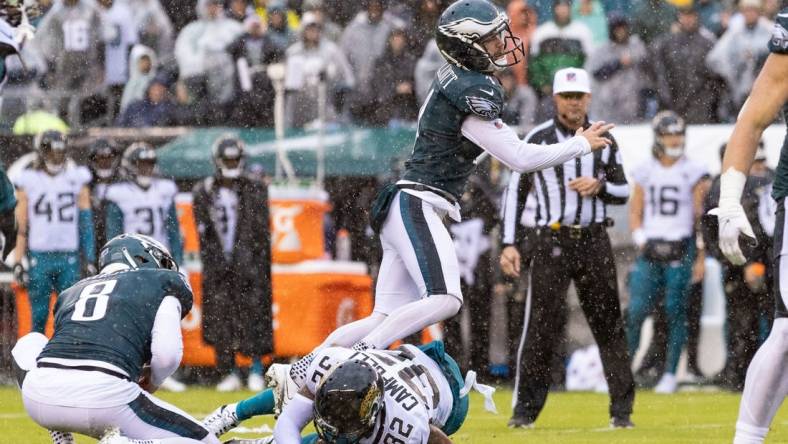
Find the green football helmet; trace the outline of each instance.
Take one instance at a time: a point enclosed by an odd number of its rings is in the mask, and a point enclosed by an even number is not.
[[[510,29],[508,16],[488,0],[459,0],[448,7],[440,16],[436,31],[436,42],[443,57],[450,63],[467,70],[489,74],[516,64],[525,59],[525,51],[521,39],[513,35]],[[488,52],[483,43],[496,36],[503,45],[502,51],[494,54]]]
[[[98,264],[100,270],[111,264],[118,263],[130,266],[132,269],[143,268],[165,269],[174,271],[178,271],[178,265],[166,247],[151,237],[139,234],[130,234],[126,233],[115,237],[106,243],[101,250]]]

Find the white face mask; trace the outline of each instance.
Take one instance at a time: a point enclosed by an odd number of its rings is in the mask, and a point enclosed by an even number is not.
[[[235,179],[239,177],[240,177],[242,170],[240,167],[232,168],[232,169],[224,167],[220,169],[222,177],[230,179]]]
[[[57,174],[63,171],[65,167],[65,162],[56,164],[45,160],[44,163],[45,169],[51,174]]]
[[[677,158],[681,157],[684,153],[684,147],[682,146],[678,146],[676,147],[666,147],[664,148],[664,152],[668,157],[673,158]]]
[[[96,169],[96,174],[99,178],[104,179],[110,178],[113,174],[113,170],[111,169]]]
[[[151,185],[152,181],[152,177],[150,176],[136,176],[135,179],[136,183],[142,187],[147,187]]]

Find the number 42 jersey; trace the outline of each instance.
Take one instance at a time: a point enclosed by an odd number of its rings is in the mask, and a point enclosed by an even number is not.
[[[80,166],[70,166],[54,176],[39,168],[29,168],[21,171],[14,179],[14,185],[26,194],[29,231],[28,236],[28,248],[35,252],[74,252],[79,250],[78,221],[78,199],[80,191],[91,179],[91,174],[87,168]]]
[[[39,360],[46,358],[98,361],[111,364],[125,371],[133,382],[138,380],[143,365],[151,360],[152,329],[161,302],[167,296],[173,296],[180,302],[182,317],[191,310],[193,300],[192,289],[180,273],[168,270],[145,268],[98,275],[81,281],[60,294],[54,307],[55,327],[54,335],[39,356]]]
[[[315,393],[322,378],[332,371],[334,367],[348,360],[363,361],[376,369],[383,379],[384,385],[384,408],[371,434],[359,442],[363,444],[383,443],[392,444],[426,444],[429,437],[431,423],[439,428],[445,424],[451,413],[453,397],[448,381],[436,363],[415,346],[406,345],[400,350],[371,350],[360,352],[345,348],[330,347],[319,352],[308,370],[306,385],[310,392]]]

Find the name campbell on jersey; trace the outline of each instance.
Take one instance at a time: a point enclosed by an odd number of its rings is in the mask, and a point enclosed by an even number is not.
[[[327,348],[317,355],[308,370],[306,385],[310,392],[315,393],[322,378],[331,372],[334,367],[348,360],[360,360],[372,366],[381,376],[384,382],[384,408],[370,436],[360,441],[361,444],[390,443],[424,444],[430,436],[430,425],[443,426],[448,419],[452,409],[453,395],[445,377],[435,362],[416,347],[407,345],[402,347],[403,351],[372,350],[360,352],[344,348]]]

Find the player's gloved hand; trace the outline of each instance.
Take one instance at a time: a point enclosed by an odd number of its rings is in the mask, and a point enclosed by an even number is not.
[[[27,272],[24,267],[21,263],[16,263],[13,267],[13,272],[15,281],[22,287],[27,287],[29,281],[29,277]]]
[[[708,214],[717,216],[719,223],[719,243],[720,249],[727,259],[734,265],[742,265],[746,262],[746,258],[740,249],[739,238],[756,246],[757,241],[750,223],[740,203],[732,204],[722,204],[718,208],[711,209]]]
[[[632,232],[632,238],[633,242],[639,250],[643,250],[647,242],[647,237],[644,230],[642,228],[638,228]]]

